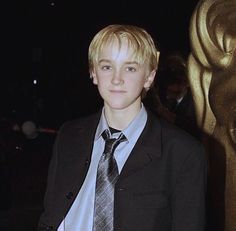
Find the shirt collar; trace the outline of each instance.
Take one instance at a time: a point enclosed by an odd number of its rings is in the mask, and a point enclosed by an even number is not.
[[[136,129],[140,127],[144,127],[144,126],[147,120],[147,113],[145,107],[142,102],[141,110],[139,112],[131,122],[128,126],[129,127],[125,128],[122,132],[126,137],[129,142],[133,136],[133,134],[138,130]],[[100,119],[96,132],[95,137],[95,141],[99,139],[105,129],[109,129],[109,127],[106,120],[104,110],[104,108],[103,107]]]
[[[100,137],[102,134],[104,130],[109,129],[109,127],[106,120],[104,110],[104,109],[103,107],[100,119],[96,132],[95,137],[95,141],[100,138]]]
[[[132,139],[137,132],[139,132],[139,129],[143,128],[146,123],[147,119],[147,113],[145,108],[143,104],[142,105],[141,110],[139,112],[131,122],[128,126],[127,128],[126,128],[122,131],[123,133],[126,137],[128,141]]]

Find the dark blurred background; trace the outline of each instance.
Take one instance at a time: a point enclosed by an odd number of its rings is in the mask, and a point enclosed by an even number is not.
[[[182,1],[112,1],[58,1],[35,0],[31,2],[9,2],[3,10],[2,31],[2,63],[0,88],[1,122],[0,126],[1,170],[1,182],[3,186],[1,192],[0,230],[32,231],[36,229],[38,217],[42,210],[43,195],[45,191],[47,171],[51,153],[52,146],[57,130],[64,121],[89,114],[95,111],[102,105],[96,89],[89,79],[87,59],[87,50],[92,37],[103,27],[109,24],[118,23],[133,24],[144,27],[154,38],[161,51],[161,59],[169,53],[178,52],[187,57],[190,51],[189,38],[189,24],[192,13],[198,1],[194,0]],[[23,131],[23,127],[29,132],[28,137]],[[34,122],[26,125],[25,121]]]

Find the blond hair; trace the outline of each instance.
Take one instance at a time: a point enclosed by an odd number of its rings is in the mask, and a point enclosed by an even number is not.
[[[98,58],[101,51],[105,45],[110,43],[117,39],[120,48],[121,46],[123,38],[127,38],[129,46],[131,46],[134,52],[134,56],[140,64],[147,62],[150,71],[157,70],[158,64],[158,57],[159,53],[151,36],[147,31],[142,28],[136,26],[130,25],[120,25],[116,24],[114,25],[110,25],[104,28],[97,33],[92,40],[89,47],[88,56],[89,68],[90,74],[93,69],[96,63],[98,63]]]

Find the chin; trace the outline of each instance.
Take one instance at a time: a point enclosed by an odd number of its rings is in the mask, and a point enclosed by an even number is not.
[[[130,105],[130,104],[123,102],[119,101],[121,102],[117,101],[113,100],[114,101],[108,101],[105,103],[107,106],[108,107],[111,109],[116,110],[122,110],[129,107]]]

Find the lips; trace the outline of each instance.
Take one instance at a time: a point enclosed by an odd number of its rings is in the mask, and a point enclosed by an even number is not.
[[[110,90],[111,93],[125,93],[127,91],[121,90]]]

